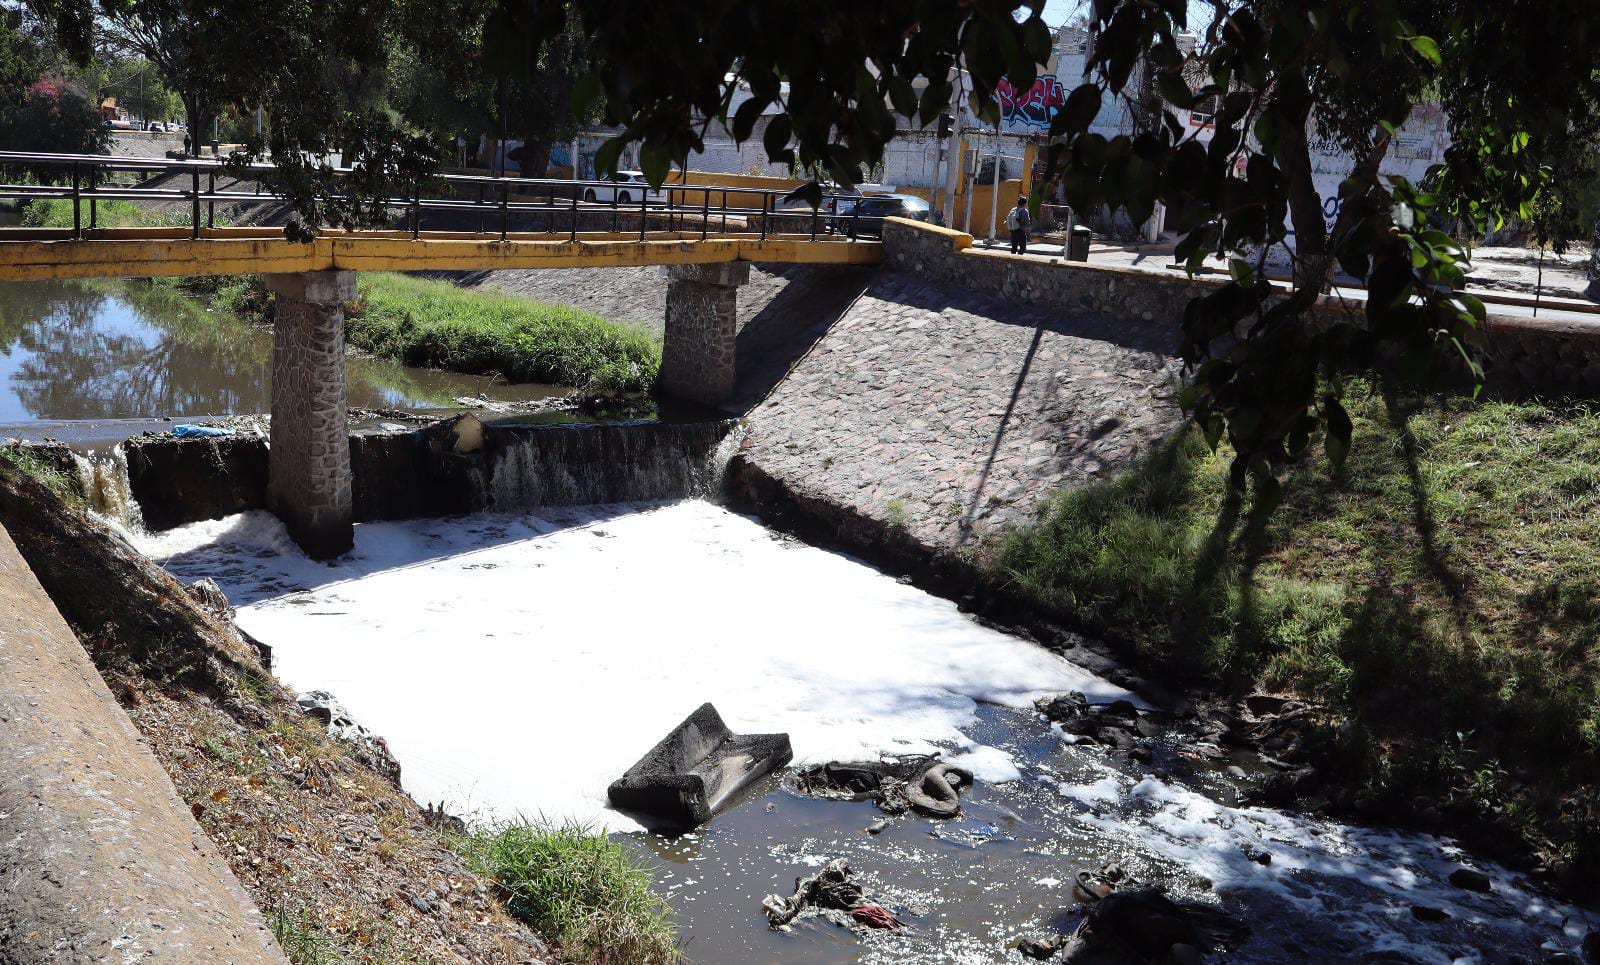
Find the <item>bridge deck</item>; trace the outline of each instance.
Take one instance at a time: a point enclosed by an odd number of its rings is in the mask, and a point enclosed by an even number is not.
[[[709,264],[739,261],[776,263],[875,264],[881,259],[879,242],[817,239],[804,235],[760,234],[651,231],[641,241],[640,232],[578,232],[574,241],[571,233],[509,233],[506,242],[468,232],[328,232],[309,243],[287,241],[279,228],[203,228],[196,239],[189,228],[85,229],[77,240],[70,229],[0,229],[0,280],[27,280],[294,272],[334,269],[366,271],[473,270]]]

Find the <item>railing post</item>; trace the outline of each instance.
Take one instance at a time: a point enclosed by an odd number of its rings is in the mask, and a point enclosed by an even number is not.
[[[720,233],[727,234],[727,229],[728,205],[727,200],[727,191],[725,189],[721,191],[721,224]]]
[[[649,186],[647,184],[641,191],[640,226],[640,242],[643,243],[646,237],[647,223],[647,210]]]
[[[480,190],[479,217],[477,233],[481,234],[485,232],[484,210],[486,206],[486,185],[480,184]]]
[[[611,197],[610,202],[612,211],[611,228],[611,233],[615,234],[618,230],[618,212],[620,192],[614,181],[611,190]]]
[[[208,183],[207,192],[208,196],[207,205],[207,229],[214,229],[214,213],[215,203],[214,199],[215,189],[215,171],[208,172]]]
[[[569,241],[576,244],[577,239],[579,210],[579,195],[581,191],[581,184],[574,182],[571,202],[571,216],[569,228]]]
[[[500,242],[508,242],[509,216],[508,199],[509,187],[507,182],[502,179],[500,184],[501,190],[501,223]]]
[[[709,200],[710,192],[708,188],[702,191],[703,200],[702,213],[702,225],[701,240],[703,241],[707,238],[709,226]]]
[[[192,210],[191,215],[192,237],[197,240],[200,236],[200,196],[199,173],[198,167],[191,166],[191,190]]]
[[[820,220],[820,203],[813,208],[813,215],[811,227],[810,240],[815,242],[817,238],[818,228]]]
[[[95,196],[98,189],[98,178],[99,166],[91,164],[90,169],[90,181],[89,192],[90,230],[97,229],[97,201]]]
[[[420,232],[420,175],[414,179],[411,210],[412,218],[412,232],[413,240],[417,240]]]
[[[75,240],[81,240],[82,236],[80,204],[81,194],[80,179],[81,175],[79,162],[75,161],[72,166],[72,172],[73,182],[72,189],[74,220],[74,231],[73,236]]]
[[[768,214],[768,203],[770,200],[770,196],[763,192],[761,196],[762,200],[761,231],[760,237],[762,241],[767,240],[769,223]]]

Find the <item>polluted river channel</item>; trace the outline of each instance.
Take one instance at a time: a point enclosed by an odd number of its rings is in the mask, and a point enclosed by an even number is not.
[[[1037,696],[1073,689],[1102,702],[1125,693],[1030,642],[986,628],[943,601],[855,561],[769,532],[755,520],[701,500],[500,513],[358,526],[354,551],[327,565],[304,558],[272,517],[256,512],[138,537],[140,545],[184,580],[214,577],[238,607],[240,626],[274,648],[277,673],[294,688],[331,690],[366,726],[387,737],[411,794],[478,821],[522,815],[575,820],[619,834],[655,861],[658,887],[676,911],[687,959],[697,962],[1022,962],[1018,940],[1074,926],[1073,875],[1116,861],[1131,878],[1238,915],[1250,937],[1217,960],[1238,961],[1535,962],[1577,948],[1589,926],[1585,912],[1545,900],[1508,870],[1465,854],[1447,839],[1345,825],[1240,803],[1240,790],[1218,770],[1177,755],[1180,734],[1160,736],[1154,760],[1141,765],[1100,747],[1077,745],[1030,708]],[[959,818],[939,822],[911,814],[885,818],[873,803],[806,798],[771,776],[698,831],[674,838],[649,833],[605,804],[606,786],[699,703],[711,700],[736,732],[789,732],[797,766],[939,750],[977,775]],[[802,917],[787,931],[769,929],[760,903],[836,858],[846,858],[866,891],[908,926],[899,932],[852,930],[825,917]],[[1461,890],[1446,879],[1465,864],[1489,875],[1488,893]],[[1424,922],[1413,905],[1450,916]]]
[[[1127,879],[1233,915],[1249,933],[1211,961],[1497,963],[1576,960],[1591,914],[1547,899],[1512,871],[1464,852],[1449,839],[1356,826],[1243,803],[1248,783],[1186,753],[1194,735],[1161,729],[1147,761],[1074,739],[1033,709],[1037,699],[1075,690],[1096,704],[1137,697],[1031,642],[984,625],[942,600],[853,559],[779,534],[714,502],[719,465],[738,433],[703,467],[682,454],[706,451],[705,426],[616,429],[598,426],[527,435],[490,464],[470,505],[493,512],[358,524],[354,549],[329,563],[305,558],[272,515],[256,510],[147,533],[140,524],[121,459],[92,464],[124,499],[100,502],[136,545],[185,581],[214,578],[237,608],[239,626],[273,649],[276,675],[296,691],[326,690],[390,745],[411,795],[476,823],[525,817],[578,822],[627,842],[655,868],[657,890],[671,902],[687,961],[703,963],[1022,963],[1019,941],[1072,931],[1082,911],[1072,892],[1076,874],[1117,864]],[[270,332],[127,285],[0,284],[0,423],[6,435],[94,436],[87,423],[261,413],[268,410]],[[682,836],[657,835],[606,804],[606,787],[695,708],[708,701],[737,733],[788,733],[795,753],[791,767],[750,787],[705,826]],[[975,775],[956,819],[884,814],[875,803],[807,797],[795,788],[795,772],[810,765],[936,752]],[[351,358],[351,406],[432,409],[469,395],[516,402],[555,392]],[[785,930],[770,929],[761,903],[843,858],[868,896],[905,924],[899,931],[851,928],[841,916],[803,915]],[[1487,891],[1464,890],[1448,881],[1463,866],[1487,875]]]

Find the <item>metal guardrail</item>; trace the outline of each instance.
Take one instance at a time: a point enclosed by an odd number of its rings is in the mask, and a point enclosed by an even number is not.
[[[665,218],[671,232],[677,223],[698,225],[702,241],[710,235],[712,222],[720,222],[719,233],[727,233],[730,218],[758,221],[762,241],[771,234],[834,235],[852,241],[858,237],[857,196],[824,192],[820,206],[779,207],[791,191],[723,185],[664,184],[658,190],[637,182],[440,174],[414,180],[404,196],[382,198],[380,206],[398,214],[401,228],[408,224],[414,239],[421,235],[424,212],[478,212],[478,232],[508,242],[512,215],[525,212],[549,214],[553,233],[557,213],[569,215],[568,238],[577,241],[580,217],[610,213],[612,234],[623,216],[639,215],[639,241],[646,241],[651,218]],[[85,231],[98,229],[98,201],[188,201],[193,239],[200,239],[203,213],[206,228],[214,228],[217,203],[256,202],[283,197],[255,181],[242,188],[252,174],[269,175],[277,168],[266,163],[229,166],[221,159],[161,159],[115,156],[0,152],[0,172],[38,171],[42,183],[0,183],[0,202],[63,198],[73,202],[72,238],[82,240]],[[804,220],[806,231],[777,232],[791,219]],[[332,168],[327,172],[335,179],[353,174],[351,168]],[[497,230],[488,227],[491,215],[499,221]],[[691,196],[699,196],[700,204],[685,203]]]

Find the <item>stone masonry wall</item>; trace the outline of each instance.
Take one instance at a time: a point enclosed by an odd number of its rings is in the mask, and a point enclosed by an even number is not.
[[[731,399],[735,386],[736,337],[738,332],[737,287],[749,281],[750,266],[746,263],[725,264],[670,266],[663,269],[668,281],[665,328],[659,382],[661,390],[672,396],[712,406]]]
[[[349,447],[346,432],[347,410],[343,303],[356,297],[354,273],[347,270],[264,276],[269,288],[277,293],[274,327],[271,438],[267,501],[297,542],[312,558],[329,558],[349,549],[353,541]]]
[[[885,224],[883,258],[889,268],[925,279],[1026,304],[1098,312],[1134,321],[1170,320],[1175,332],[1189,301],[1216,289],[1225,282],[1160,274],[1114,266],[1049,261],[969,248],[971,237],[961,232],[892,219]],[[1583,396],[1600,395],[1600,324],[1490,315],[1485,326],[1488,389],[1500,395],[1551,394]],[[1318,310],[1326,320],[1351,317],[1351,313],[1330,297]]]

